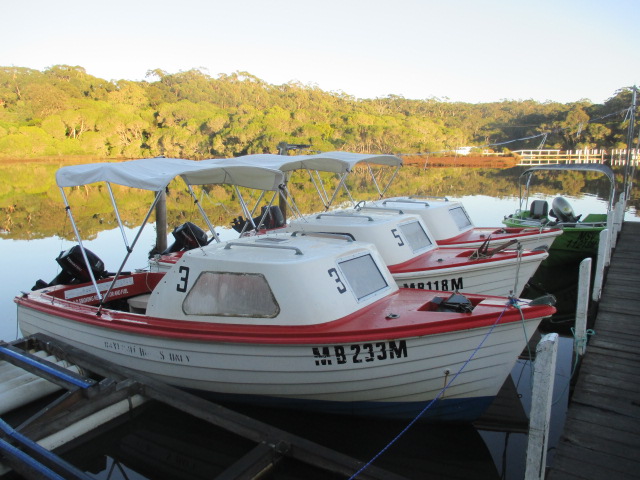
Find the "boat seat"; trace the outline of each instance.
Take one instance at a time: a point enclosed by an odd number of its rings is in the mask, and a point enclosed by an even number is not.
[[[142,314],[146,313],[147,305],[151,294],[144,294],[138,295],[127,299],[127,304],[128,302],[130,312],[133,313]]]
[[[535,200],[531,202],[530,213],[530,219],[542,219],[547,217],[548,213],[548,202],[544,200]]]

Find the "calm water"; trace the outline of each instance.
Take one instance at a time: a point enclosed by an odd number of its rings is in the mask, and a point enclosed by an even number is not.
[[[224,464],[224,458],[245,453],[250,449],[242,439],[216,442],[220,436],[212,429],[179,414],[170,414],[154,408],[126,426],[110,433],[101,440],[71,454],[72,459],[98,479],[175,478],[207,478]],[[415,425],[403,438],[376,461],[375,465],[392,470],[412,478],[476,478],[519,479],[523,476],[527,435],[501,432],[482,432],[470,426],[451,426]],[[58,268],[55,258],[59,252],[73,246],[72,242],[55,237],[32,240],[9,240],[0,235],[0,246],[4,257],[0,283],[1,303],[0,339],[11,340],[19,337],[13,297],[23,291],[29,291],[37,279],[51,280],[57,273]],[[367,461],[386,445],[406,426],[402,423],[314,416],[297,416],[284,412],[252,409],[249,413],[259,418]],[[560,344],[555,387],[549,459],[553,458],[553,447],[562,429],[568,396],[568,385],[572,364],[571,339],[563,337]],[[476,226],[500,226],[503,216],[513,212],[517,206],[517,198],[498,198],[477,195],[460,197]],[[125,252],[120,232],[116,229],[102,232],[84,245],[103,259],[108,270],[116,271]],[[511,373],[526,412],[530,407],[530,363],[520,359]],[[145,266],[148,252],[155,240],[155,229],[149,224],[125,269]],[[604,202],[592,196],[570,199],[577,213],[604,211]],[[323,475],[315,476],[301,465],[286,466],[275,478],[329,478]],[[219,229],[224,239],[236,238],[236,233],[228,229]],[[626,220],[635,220],[635,212],[627,212]],[[134,231],[130,229],[128,238],[133,239]]]

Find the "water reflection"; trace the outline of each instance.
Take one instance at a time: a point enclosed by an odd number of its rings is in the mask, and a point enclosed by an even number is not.
[[[67,456],[68,461],[81,462],[80,467],[89,471],[98,479],[124,480],[133,478],[132,471],[151,479],[197,479],[214,478],[252,449],[255,444],[212,427],[190,416],[172,411],[163,406],[153,405],[133,421],[91,442],[101,448],[91,450],[84,448]],[[376,460],[376,466],[411,479],[438,478],[467,478],[497,480],[500,476],[482,436],[470,425],[434,425],[416,424]],[[407,425],[403,422],[337,417],[329,415],[295,415],[288,411],[253,408],[245,412],[252,416],[284,430],[366,462],[375,449],[381,449]],[[345,478],[288,458],[279,463],[268,479],[337,479]]]
[[[69,239],[73,236],[61,200],[59,189],[55,184],[55,172],[63,162],[42,162],[25,164],[0,163],[0,199],[0,230],[7,239],[33,239],[57,236]],[[414,167],[405,167],[400,172],[387,192],[386,196],[413,195],[432,195],[467,199],[482,196],[508,202],[494,213],[491,224],[482,225],[483,218],[473,218],[478,226],[498,225],[503,216],[513,212],[518,206],[517,198],[519,194],[518,177],[524,168],[496,169],[445,168],[422,169]],[[111,207],[109,193],[103,185],[91,185],[68,190],[68,196],[84,238],[93,238],[98,232],[117,226]],[[607,199],[609,185],[597,175],[576,173],[568,174],[560,172],[538,182],[535,187],[540,194],[578,197],[586,193],[596,200]],[[201,191],[201,202],[215,224],[228,226],[234,216],[240,213],[236,196],[231,189],[221,186],[208,186]],[[113,185],[113,190],[122,216],[128,225],[138,225],[151,202],[152,193]],[[169,225],[176,226],[195,217],[197,209],[178,180],[170,185],[167,204]],[[322,210],[322,205],[305,172],[295,172],[289,181],[289,188],[301,211],[308,213]],[[358,200],[374,199],[376,190],[371,184],[368,172],[358,170],[348,177],[348,183]],[[339,183],[336,175],[325,175],[326,188],[330,191]],[[348,200],[347,195],[341,194],[337,201]],[[632,198],[630,206],[635,206],[638,199]]]

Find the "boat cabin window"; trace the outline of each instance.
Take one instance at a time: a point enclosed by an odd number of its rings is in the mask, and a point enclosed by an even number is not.
[[[183,311],[187,315],[272,318],[278,315],[279,307],[265,277],[261,274],[217,272],[202,272],[187,295],[183,303]]]
[[[359,301],[366,297],[386,288],[388,285],[387,281],[370,254],[366,254],[343,261],[338,262],[341,269],[349,285]]]
[[[464,229],[472,224],[470,219],[466,212],[462,206],[460,206],[449,209],[451,216],[460,230]]]
[[[414,253],[419,252],[432,245],[432,241],[431,240],[418,220],[400,225],[399,227]]]

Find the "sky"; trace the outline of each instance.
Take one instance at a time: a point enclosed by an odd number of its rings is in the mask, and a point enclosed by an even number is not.
[[[41,70],[60,64],[84,67],[88,74],[108,80],[144,80],[148,71],[158,69],[174,74],[196,68],[213,77],[243,70],[273,85],[295,82],[361,98],[374,98],[396,95],[411,99],[435,99],[476,103],[528,99],[568,103],[584,99],[602,104],[620,88],[640,84],[640,4],[635,0],[326,0],[310,2],[306,0],[128,0],[80,1],[23,0],[5,4],[0,39],[0,66],[26,67]]]

